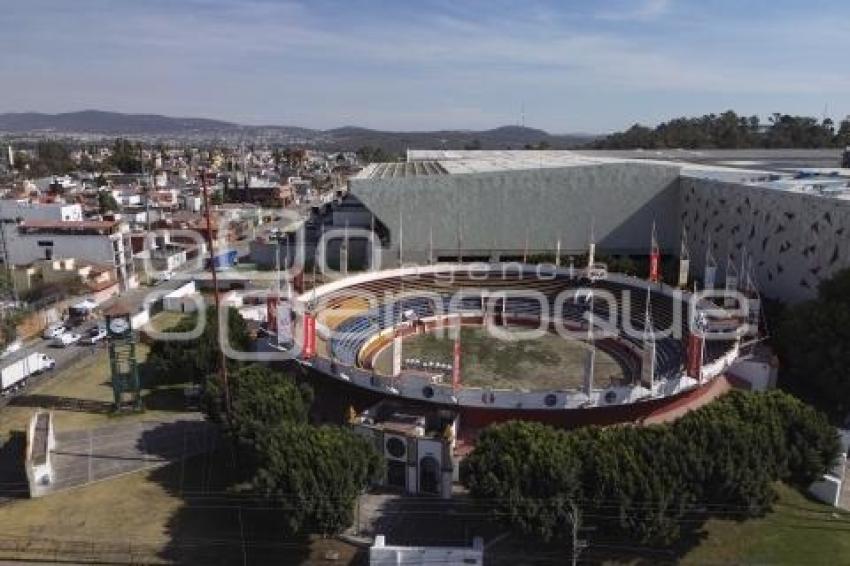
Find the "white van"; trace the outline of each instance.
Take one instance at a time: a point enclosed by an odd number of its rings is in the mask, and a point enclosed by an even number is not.
[[[65,325],[61,322],[56,322],[49,325],[43,332],[42,337],[49,340],[57,337],[65,332]]]

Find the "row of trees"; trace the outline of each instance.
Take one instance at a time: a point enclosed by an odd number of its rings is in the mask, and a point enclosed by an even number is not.
[[[850,116],[837,125],[828,117],[819,122],[816,118],[775,113],[770,116],[768,125],[761,123],[758,116],[740,116],[730,110],[717,115],[709,114],[694,118],[676,118],[652,128],[637,124],[625,131],[612,134],[593,142],[593,147],[601,149],[713,148],[726,149],[753,148],[811,148],[844,147],[850,144]]]
[[[686,531],[712,516],[746,518],[767,512],[775,496],[772,483],[779,480],[804,487],[828,470],[839,450],[837,435],[824,416],[786,393],[776,391],[762,394],[735,392],[670,424],[640,427],[591,427],[567,432],[536,423],[512,422],[491,427],[482,433],[474,451],[462,464],[461,478],[474,497],[493,508],[494,515],[534,536],[545,539],[560,538],[569,533],[571,507],[576,504],[590,524],[605,532],[648,543],[672,543]]]
[[[239,461],[239,476],[233,490],[245,497],[245,505],[272,506],[285,512],[286,526],[290,532],[337,533],[352,523],[356,497],[374,480],[381,469],[381,457],[371,444],[348,429],[334,426],[312,426],[308,418],[313,396],[310,387],[298,385],[293,377],[260,365],[248,365],[229,360],[230,412],[225,411],[223,385],[217,372],[218,322],[215,309],[207,310],[205,330],[198,339],[186,342],[158,341],[152,347],[146,367],[150,377],[162,383],[179,383],[190,381],[204,385],[203,408],[210,419],[220,424],[226,436],[231,440]],[[249,345],[249,336],[243,319],[231,307],[227,317],[229,339],[234,348],[246,350]],[[171,330],[185,332],[194,327],[195,320],[185,320]]]
[[[64,175],[76,169],[76,165],[70,156],[70,152],[65,144],[52,140],[43,140],[36,144],[34,155],[23,152],[17,152],[15,156],[15,168],[19,171],[26,171],[34,177],[43,177],[51,174]]]
[[[110,158],[102,163],[95,163],[87,153],[82,154],[78,164],[72,159],[69,145],[60,141],[52,140],[42,140],[37,143],[33,155],[23,152],[18,152],[15,156],[15,169],[21,172],[25,171],[33,177],[42,177],[50,175],[63,175],[79,170],[86,172],[105,172],[111,170],[117,170],[123,173],[138,173],[142,171],[141,145],[119,137],[114,141]]]

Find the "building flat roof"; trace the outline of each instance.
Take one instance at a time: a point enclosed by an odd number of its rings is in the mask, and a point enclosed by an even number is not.
[[[628,163],[652,164],[678,168],[683,176],[744,184],[794,192],[802,192],[830,198],[850,199],[850,169],[840,169],[841,149],[769,149],[713,150],[660,149],[656,150],[407,150],[407,163],[381,163],[369,165],[351,179],[364,180],[384,180],[417,176],[487,173]]]
[[[22,221],[20,226],[26,228],[63,229],[72,230],[79,229],[84,230],[88,229],[101,230],[111,229],[119,223],[115,221],[94,221],[90,220],[78,221],[67,221],[31,219]]]
[[[434,160],[418,160],[405,163],[374,163],[361,170],[355,177],[361,178],[384,179],[388,178],[405,177],[439,175],[443,175],[447,173],[446,169],[438,162]]]

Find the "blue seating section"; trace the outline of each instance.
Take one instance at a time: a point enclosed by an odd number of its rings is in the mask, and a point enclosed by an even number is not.
[[[480,311],[482,307],[481,297],[467,296],[460,301],[460,308],[451,308],[450,299],[454,293],[465,288],[518,289],[541,292],[548,301],[543,305],[533,298],[509,296],[503,299],[497,299],[496,311],[503,309],[509,316],[524,315],[537,318],[544,314],[551,315],[556,296],[564,290],[587,288],[589,283],[565,278],[542,280],[528,276],[507,280],[500,276],[492,280],[466,279],[457,275],[450,285],[438,278],[421,275],[415,278],[405,278],[403,286],[398,278],[373,281],[351,287],[360,291],[369,291],[379,297],[389,293],[404,291],[412,296],[386,302],[362,314],[350,317],[338,325],[330,343],[331,352],[339,364],[355,366],[359,351],[371,336],[401,321],[401,313],[413,310],[418,317],[429,317],[437,312]],[[618,321],[619,336],[639,347],[643,346],[642,332],[646,307],[646,292],[618,282],[604,280],[594,282],[590,287],[606,291],[616,298],[619,316],[625,291],[630,292],[630,320],[632,328],[640,330],[640,336],[630,336],[623,331],[623,321]],[[685,353],[683,342],[676,337],[658,337],[656,341],[656,378],[673,378],[683,368]],[[675,319],[673,300],[669,296],[651,292],[649,308],[654,328],[670,328]],[[564,301],[561,315],[564,320],[580,323],[585,321],[589,304],[578,301]],[[710,342],[706,348],[706,362],[716,359],[729,349],[729,342]],[[594,312],[600,321],[607,320],[608,306],[602,301],[594,301]],[[682,305],[681,321],[683,337],[687,335],[687,305]],[[443,303],[441,309],[434,309],[434,294],[438,294]],[[338,296],[344,296],[346,290],[340,290]],[[416,296],[416,292],[422,292],[424,296]]]

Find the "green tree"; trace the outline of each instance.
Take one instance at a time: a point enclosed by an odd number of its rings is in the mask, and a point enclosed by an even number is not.
[[[830,469],[839,451],[837,434],[824,415],[782,391],[766,393],[733,392],[671,424],[636,427],[589,427],[574,431],[561,431],[537,424],[514,422],[493,426],[482,433],[474,451],[462,464],[461,478],[473,497],[494,506],[494,514],[532,535],[547,539],[565,535],[568,526],[564,506],[574,501],[600,530],[646,543],[671,544],[681,536],[683,524],[698,529],[699,523],[718,511],[725,517],[746,518],[767,512],[775,498],[773,485],[778,479],[803,488]]]
[[[63,143],[51,140],[44,140],[37,143],[36,148],[36,157],[30,165],[30,173],[36,176],[63,175],[75,170],[75,165],[70,156],[69,150]]]
[[[112,194],[108,191],[99,191],[97,195],[98,207],[101,214],[105,214],[111,212],[116,212],[120,210],[119,204]]]
[[[533,533],[547,540],[563,532],[566,527],[571,503],[579,498],[580,484],[578,480],[580,465],[577,455],[566,434],[538,423],[512,422],[507,424],[489,427],[480,435],[474,451],[462,462],[461,473],[464,482],[474,497],[484,500],[500,501],[499,510],[506,515],[511,523],[528,533]]]
[[[214,420],[223,424],[225,431],[234,442],[240,455],[240,468],[244,475],[244,484],[253,498],[259,497],[286,512],[288,530],[294,531],[318,531],[324,534],[334,534],[351,524],[355,498],[376,479],[382,467],[381,457],[371,444],[348,429],[337,427],[314,427],[307,424],[309,406],[312,401],[312,392],[307,388],[297,386],[291,377],[259,365],[249,365],[231,374],[230,385],[231,411],[227,416],[220,410],[221,384],[217,378],[211,379],[207,391],[207,413]]]
[[[670,148],[718,148],[729,149],[755,147],[779,148],[790,147],[810,148],[827,147],[842,147],[841,141],[846,134],[843,123],[836,134],[834,123],[828,118],[820,122],[814,118],[773,113],[766,128],[762,128],[757,116],[739,116],[734,111],[728,110],[718,115],[710,114],[692,118],[685,117],[675,118],[651,128],[637,124],[625,131],[612,134],[593,142],[593,146],[601,149]]]
[[[314,530],[326,535],[338,533],[352,523],[356,497],[376,479],[381,469],[381,458],[369,442],[349,430],[338,427],[313,427],[306,425],[288,424],[270,428],[257,441],[258,467],[251,485],[256,492],[285,511],[289,529],[293,531]]]
[[[109,162],[114,167],[123,173],[127,174],[140,173],[142,168],[141,155],[141,146],[138,144],[134,144],[128,140],[121,138],[117,138],[114,142]]]
[[[204,384],[209,376],[214,374],[219,368],[219,341],[218,318],[215,307],[208,307],[205,312],[205,322],[203,331],[200,337],[193,340],[157,340],[152,346],[144,368],[147,382],[155,384],[180,383]],[[245,321],[235,308],[227,307],[228,335],[230,346],[239,351],[246,351],[251,343]],[[172,327],[168,332],[189,332],[195,329],[198,314],[195,314]],[[234,372],[239,366],[236,360],[228,360],[228,368]]]

